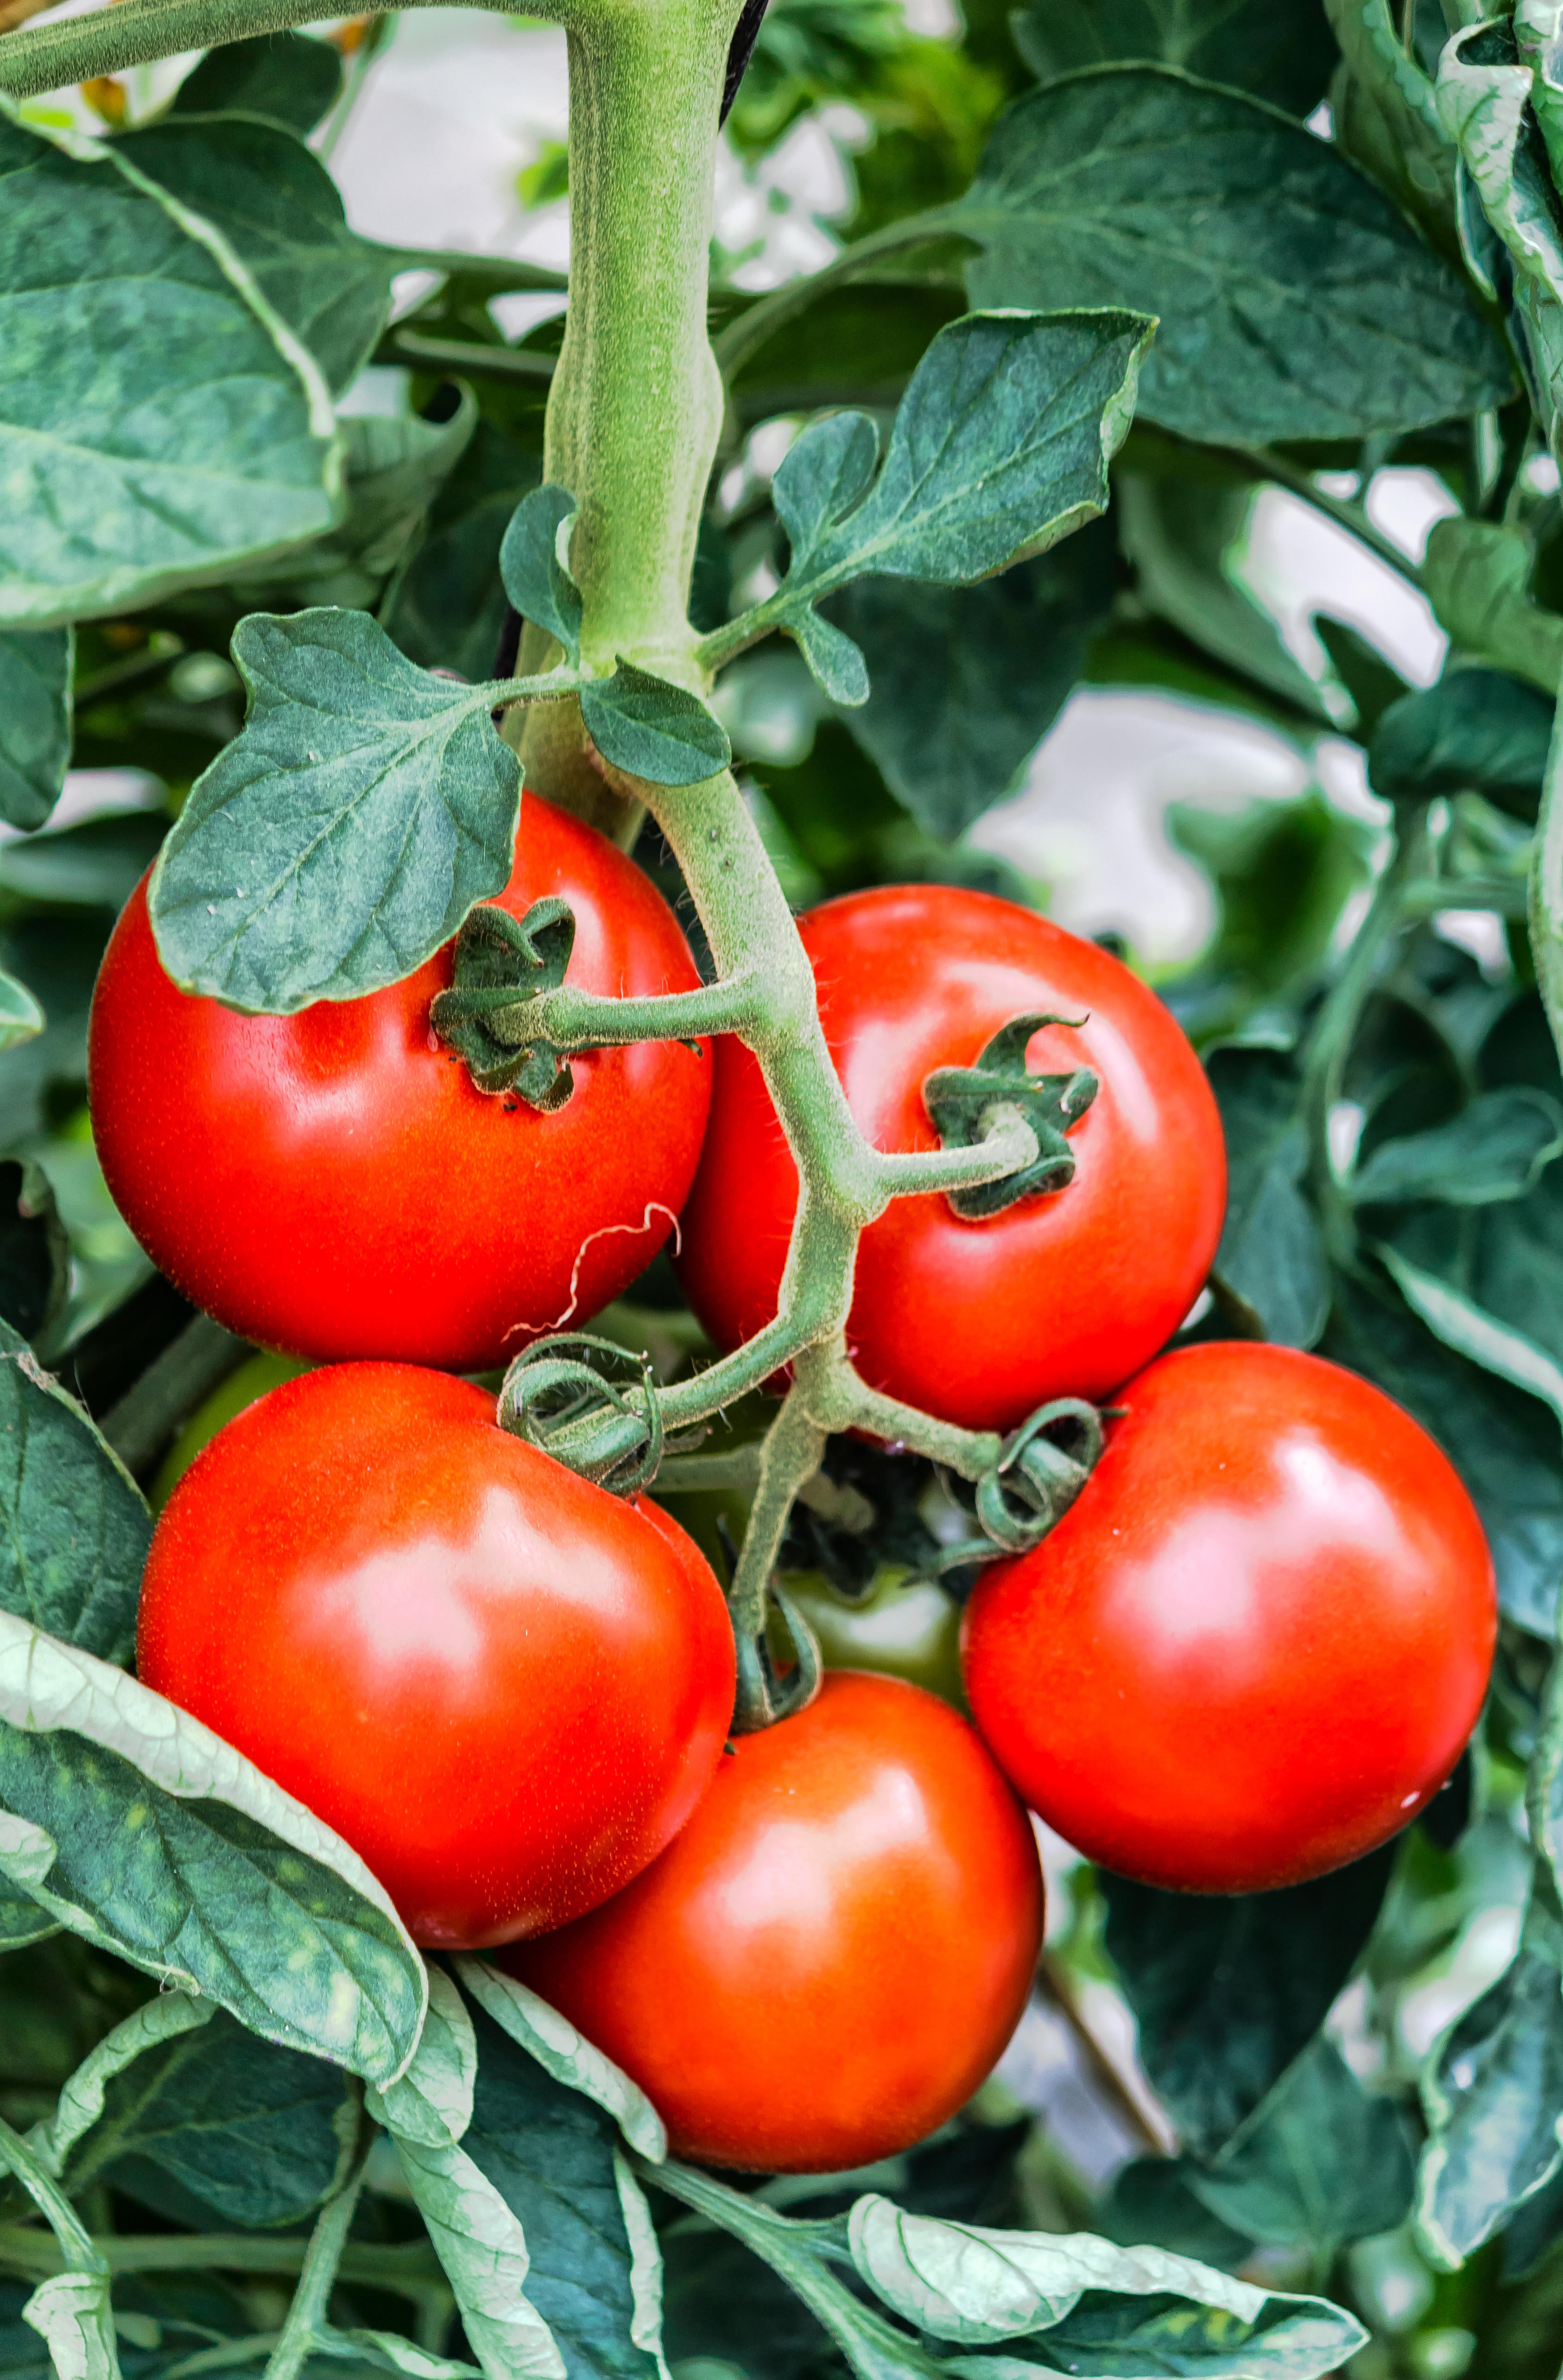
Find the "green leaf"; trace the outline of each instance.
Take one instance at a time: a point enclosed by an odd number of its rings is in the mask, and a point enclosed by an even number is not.
[[[46,1022],[43,1011],[30,991],[12,976],[0,968],[0,1052],[36,1038],[44,1031]]]
[[[518,1980],[470,1954],[456,1953],[452,1962],[464,1988],[484,2013],[557,2082],[591,2099],[612,2118],[631,2145],[655,2164],[666,2155],[666,2132],[661,2119],[639,2086],[578,2033],[565,2018]]]
[[[0,96],[0,477],[9,492],[0,528],[0,622],[41,625],[133,608],[177,588],[206,584],[325,531],[340,510],[340,461],[329,392],[319,370],[220,234],[148,182],[119,148],[22,124]]]
[[[108,2274],[66,2270],[41,2283],[22,2308],[21,2320],[44,2338],[56,2380],[120,2380]]]
[[[1345,152],[1392,194],[1438,247],[1454,255],[1456,152],[1439,116],[1433,81],[1419,61],[1409,55],[1388,0],[1324,0],[1342,53],[1342,67],[1330,91],[1335,138]]]
[[[296,2224],[306,2219],[342,2179],[357,2133],[357,2096],[341,2068],[261,2040],[212,2005],[177,1991],[161,1994],[115,2029],[64,2087],[56,2118],[34,2144],[73,2199],[96,2181],[105,2181],[175,2221],[242,2228]]]
[[[1527,596],[1532,566],[1531,549],[1521,533],[1498,524],[1450,516],[1436,523],[1429,536],[1422,574],[1423,588],[1438,621],[1454,644],[1470,656],[1509,672],[1555,698],[1563,672],[1563,617],[1537,608]]]
[[[1418,2176],[1416,2223],[1422,2244],[1436,2265],[1456,2269],[1563,2167],[1563,1932],[1552,1893],[1538,1883],[1530,1902],[1519,1948],[1506,1972],[1473,2002],[1436,2044],[1423,2072],[1422,2089],[1429,2136]]]
[[[1120,470],[1115,480],[1115,516],[1123,550],[1136,568],[1140,596],[1146,605],[1216,658],[1322,724],[1331,719],[1322,690],[1288,650],[1274,618],[1230,574],[1225,564],[1246,528],[1254,492],[1251,486],[1215,486],[1195,478],[1156,477]]]
[[[1085,2362],[1069,2352],[1068,2318],[1080,2308],[1086,2339],[1100,2333],[1104,2313],[1117,2334],[1125,2313],[1136,2330],[1145,2328],[1131,2308],[1100,2305],[1100,2298],[1174,2300],[1174,2307],[1153,2303],[1151,2326],[1178,2358],[1159,2369],[1215,2374],[1322,2374],[1334,2371],[1367,2337],[1352,2317],[1320,2299],[1281,2296],[1152,2246],[1123,2250],[1099,2237],[996,2230],[905,2213],[882,2196],[857,2199],[848,2222],[852,2258],[858,2274],[902,2318],[932,2337],[975,2348],[1039,2333],[1045,2370],[1148,2373],[1157,2368],[1149,2356]],[[1027,2368],[1008,2358],[980,2361],[951,2359],[949,2368],[963,2376]]]
[[[80,1406],[38,1365],[22,1336],[0,1321],[0,1611],[112,1662],[130,1659],[140,1578],[151,1535],[151,1518],[141,1494]]]
[[[369,608],[406,552],[444,480],[458,463],[477,426],[478,407],[469,391],[465,390],[450,420],[436,424],[413,416],[353,416],[343,423],[347,515],[339,528],[272,569],[246,578],[239,592],[247,599],[269,587],[284,587],[307,602],[351,609]]]
[[[446,666],[468,680],[482,679],[494,671],[507,608],[498,565],[502,539],[519,499],[539,476],[535,450],[490,421],[481,419],[469,444],[434,503],[424,535],[384,601],[381,616],[395,642],[409,658],[427,667]]]
[[[1040,79],[1052,79],[1077,68],[1120,60],[1157,61],[1252,93],[1299,117],[1305,117],[1324,95],[1338,55],[1321,0],[1298,0],[1278,9],[1272,0],[1096,0],[1092,6],[1059,6],[1057,0],[1036,0],[1012,19],[1015,46]]]
[[[1214,1270],[1225,1295],[1239,1300],[1266,1340],[1304,1349],[1315,1344],[1330,1310],[1328,1269],[1316,1215],[1303,1190],[1308,1151],[1301,1108],[1301,1078],[1290,1053],[1268,1048],[1225,1047],[1207,1058],[1207,1073],[1220,1110],[1228,1156],[1228,1210]]]
[[[236,42],[210,50],[180,86],[172,106],[175,114],[209,115],[230,112],[263,117],[302,137],[311,131],[333,104],[342,85],[342,59],[331,42],[297,32],[285,31]]]
[[[1488,297],[1498,295],[1490,254],[1493,237],[1504,245],[1515,267],[1508,313],[1510,329],[1528,363],[1545,429],[1556,444],[1563,400],[1563,229],[1542,134],[1529,105],[1533,86],[1532,66],[1518,57],[1510,27],[1495,21],[1463,27],[1447,42],[1439,61],[1436,95],[1441,123],[1460,158],[1461,239],[1472,277]],[[1472,222],[1472,194],[1481,208]]]
[[[645,2200],[618,2147],[613,2119],[591,2100],[556,2080],[479,2009],[474,2018],[478,2039],[478,2083],[465,2150],[524,2228],[530,2260],[527,2291],[556,2340],[570,2380],[657,2380],[660,2346],[660,2260]]]
[[[294,134],[274,124],[236,116],[199,117],[182,113],[120,137],[115,149],[169,197],[218,231],[247,267],[269,304],[313,355],[333,393],[342,393],[371,354],[389,311],[391,282],[399,263],[397,252],[357,237],[346,225],[341,196],[326,169]]]
[[[413,2056],[426,2009],[424,1967],[383,1892],[354,1852],[200,1723],[122,1672],[0,1613],[0,1876],[24,1890],[56,1922],[159,1978],[201,1993],[266,2039],[319,2055],[378,2082],[394,2081]]]
[[[548,2327],[524,2290],[530,2261],[522,2228],[502,2196],[462,2146],[450,2143],[435,2147],[394,2135],[401,2170],[453,2289],[466,2336],[488,2380],[566,2380],[566,2365]]]
[[[780,590],[754,616],[787,626],[832,698],[849,703],[864,699],[867,678],[850,639],[809,617],[811,605],[852,578],[866,576],[918,578],[947,587],[970,583],[1040,552],[1105,509],[1107,464],[1127,430],[1137,374],[1152,327],[1137,316],[1105,312],[1048,317],[1009,313],[967,316],[939,333],[919,366],[897,411],[882,470],[869,487],[878,442],[873,423],[863,414],[841,413],[810,426],[791,448],[772,481],[775,504],[792,546],[787,575]]]
[[[505,531],[500,551],[500,570],[508,599],[523,617],[552,637],[573,662],[579,662],[582,598],[568,570],[569,542],[577,510],[575,500],[564,489],[550,484],[536,488],[520,502]]]
[[[1351,1180],[1351,1196],[1358,1204],[1401,1203],[1428,1198],[1457,1206],[1480,1206],[1521,1197],[1534,1186],[1544,1170],[1563,1149],[1563,1111],[1553,1098],[1539,1090],[1520,1087],[1481,1093],[1454,1118],[1429,1130],[1379,1141]]]
[[[1189,2174],[1192,2191],[1220,2219],[1259,2244],[1310,2248],[1322,2256],[1330,2256],[1348,2241],[1391,2230],[1406,2218],[1413,2193],[1413,2167],[1404,2124],[1392,2100],[1364,2089],[1332,2042],[1321,2036],[1303,2053],[1213,2167]]]
[[[983,248],[966,276],[975,305],[1118,306],[1157,315],[1161,323],[1140,384],[1141,414],[1191,438],[1247,443],[1403,431],[1504,402],[1512,389],[1507,360],[1452,268],[1428,253],[1394,206],[1326,143],[1260,103],[1165,68],[1133,66],[1081,73],[1021,98],[1000,120],[968,196],[939,217]]]
[[[697,783],[725,769],[732,759],[731,743],[719,722],[697,696],[620,658],[612,677],[589,683],[579,690],[582,718],[602,758],[617,769],[652,783],[674,786]]]
[[[892,793],[926,832],[952,843],[988,808],[1004,797],[1079,678],[1088,643],[1113,599],[1111,535],[1093,526],[1048,553],[971,589],[943,589],[899,580],[861,579],[832,600],[830,615],[864,654],[873,687],[866,701],[845,716],[851,734],[878,767]]]
[[[75,641],[69,627],[36,632],[0,633],[0,820],[25,830],[36,829],[48,818],[62,789],[71,750],[71,689]]]
[[[1491,668],[1472,667],[1449,671],[1433,686],[1390,702],[1374,730],[1367,760],[1374,790],[1388,800],[1410,796],[1424,801],[1472,789],[1515,818],[1534,820],[1553,726],[1554,704],[1519,678]]]
[[[163,964],[179,984],[253,1013],[290,1014],[318,999],[351,999],[407,976],[452,936],[474,903],[500,892],[510,876],[520,793],[519,766],[491,723],[491,692],[457,686],[408,663],[373,620],[362,613],[315,609],[285,620],[260,613],[239,623],[232,651],[250,695],[245,730],[200,779],[161,853],[150,893]]]
[[[863,280],[822,290],[803,314],[794,316],[740,362],[730,384],[742,419],[758,419],[789,409],[810,410],[833,403],[893,408],[928,344],[940,329],[965,310],[959,288],[939,284]]]
[[[1208,1899],[1166,1892],[1103,1873],[1098,1880],[1108,1906],[1106,1945],[1139,2024],[1140,2053],[1147,2074],[1189,2147],[1213,2155],[1251,2115],[1316,2032],[1357,1963],[1382,1903],[1394,1854],[1386,1849],[1312,1883],[1263,1894]]]
[[[1412,1263],[1394,1245],[1381,1244],[1377,1251],[1407,1304],[1441,1342],[1501,1379],[1541,1399],[1563,1424],[1563,1369],[1521,1329],[1484,1311],[1473,1299]]]
[[[369,2112],[398,2139],[433,2148],[455,2144],[465,2134],[471,2120],[477,2066],[477,2046],[471,2022],[458,1989],[442,1969],[426,1961],[429,2005],[416,2056],[404,2074],[384,2089],[369,2094]]]
[[[1554,1633],[1563,1571],[1563,1475],[1558,1463],[1557,1422],[1537,1401],[1446,1347],[1398,1301],[1341,1275],[1323,1354],[1363,1373],[1397,1400],[1438,1439],[1460,1470],[1480,1512],[1495,1560],[1501,1609],[1518,1625],[1545,1637]]]

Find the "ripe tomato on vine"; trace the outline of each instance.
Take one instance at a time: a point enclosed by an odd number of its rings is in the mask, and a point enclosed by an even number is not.
[[[89,1071],[96,1147],[114,1198],[145,1246],[175,1283],[241,1337],[317,1359],[387,1357],[470,1370],[503,1364],[531,1339],[590,1317],[641,1272],[672,1231],[698,1158],[709,1094],[705,1050],[670,1039],[575,1055],[575,1091],[559,1111],[540,1114],[517,1097],[486,1096],[430,1026],[430,1005],[453,976],[450,945],[400,981],[357,1000],[317,1002],[292,1015],[248,1015],[178,990],[160,962],[141,885],[111,938],[92,1002]],[[682,992],[699,981],[676,921],[648,878],[593,828],[528,795],[512,876],[497,904],[515,918],[548,897],[566,898],[576,921],[571,982],[612,994]]]

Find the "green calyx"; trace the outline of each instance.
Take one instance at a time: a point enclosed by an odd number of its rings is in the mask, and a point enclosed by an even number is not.
[[[566,1053],[536,1031],[534,1002],[563,983],[575,941],[575,917],[566,901],[553,895],[533,905],[520,921],[497,905],[483,904],[471,911],[456,938],[453,985],[431,1003],[430,1020],[437,1037],[463,1059],[478,1089],[489,1095],[515,1094],[539,1112],[552,1113],[568,1102],[575,1086]]]
[[[1033,1034],[1048,1025],[1077,1027],[1086,1020],[1028,1012],[1011,1020],[987,1042],[974,1067],[939,1067],[924,1082],[924,1104],[945,1149],[978,1146],[1003,1123],[1018,1118],[1033,1129],[1038,1148],[1034,1160],[1000,1179],[947,1192],[951,1208],[964,1220],[978,1221],[1000,1213],[1024,1197],[1062,1189],[1074,1177],[1075,1159],[1065,1135],[1089,1107],[1099,1087],[1097,1075],[1085,1067],[1064,1073],[1034,1075],[1026,1072],[1025,1052]]]
[[[816,1634],[789,1594],[772,1579],[769,1592],[769,1604],[780,1618],[794,1657],[791,1665],[782,1669],[774,1658],[769,1624],[751,1636],[740,1624],[733,1611],[733,1628],[737,1664],[737,1682],[732,1733],[757,1732],[806,1708],[818,1694],[824,1672],[823,1658]]]

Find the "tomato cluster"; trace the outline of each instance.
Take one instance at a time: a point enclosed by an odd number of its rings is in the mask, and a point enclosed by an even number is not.
[[[949,2117],[994,2063],[1023,2010],[1042,1934],[1042,1883],[1026,1807],[1112,1869],[1181,1890],[1248,1892],[1314,1876],[1383,1842],[1443,1784],[1479,1711],[1496,1628],[1492,1568],[1478,1519],[1451,1465],[1409,1416],[1361,1379],[1315,1357],[1260,1344],[1206,1342],[1163,1354],[1208,1273],[1226,1204],[1221,1126],[1202,1068],[1167,1009],[1114,956],[1029,912],[982,894],[927,885],[851,895],[801,920],[830,1053],[864,1137],[885,1151],[937,1148],[929,1077],[987,1065],[1016,1018],[1024,1074],[1088,1082],[1056,1182],[975,1215],[934,1192],[898,1199],[862,1236],[847,1342],[869,1386],[966,1429],[1010,1430],[1055,1394],[1109,1400],[1103,1455],[1074,1503],[1042,1543],[984,1572],[960,1625],[943,1590],[885,1573],[855,1609],[806,1584],[831,1670],[809,1707],[731,1741],[736,1661],[724,1600],[705,1554],[655,1500],[611,1496],[498,1427],[491,1397],[462,1378],[616,1296],[681,1219],[680,1269],[692,1304],[720,1346],[737,1346],[776,1313],[799,1177],[756,1060],[734,1037],[588,1052],[556,1113],[482,1092],[430,1026],[450,950],[391,990],[286,1017],[245,1016],[179,990],[162,969],[141,887],[109,944],[91,1015],[91,1095],[103,1166],[121,1208],[168,1275],[242,1337],[319,1360],[176,1452],[140,1603],[139,1670],[339,1831],[430,1947],[491,1947],[645,2085],[683,2153],[743,2168],[828,2169],[890,2155]],[[562,894],[577,921],[569,981],[612,995],[683,990],[698,979],[675,919],[644,876],[592,831],[530,796],[507,910]]]

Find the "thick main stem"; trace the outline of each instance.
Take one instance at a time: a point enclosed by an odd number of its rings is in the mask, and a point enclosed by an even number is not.
[[[715,162],[723,74],[739,0],[566,0],[555,10],[568,29],[570,86],[569,152],[572,245],[569,310],[546,419],[545,477],[570,491],[578,507],[570,563],[583,597],[582,650],[588,664],[607,672],[620,655],[703,693],[686,609],[700,518],[720,432],[724,397],[706,324]],[[606,783],[574,704],[522,722],[514,732],[530,786],[625,839],[633,831],[634,807]],[[549,648],[540,630],[527,628],[522,667],[535,669]]]

